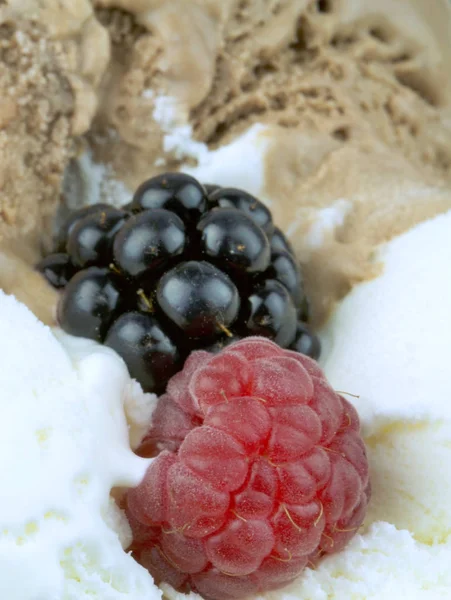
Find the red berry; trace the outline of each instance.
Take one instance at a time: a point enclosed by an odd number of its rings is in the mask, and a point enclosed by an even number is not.
[[[329,386],[319,366],[308,357],[283,349],[266,339],[248,338],[231,345],[215,356],[205,352],[193,352],[182,371],[170,380],[166,394],[161,397],[143,446],[151,444],[163,451],[153,460],[142,483],[127,495],[127,509],[134,537],[132,549],[136,557],[153,575],[157,582],[164,580],[184,591],[194,590],[209,600],[231,600],[283,586],[298,576],[308,563],[313,564],[324,554],[339,551],[362,524],[370,494],[368,467],[365,448],[359,433],[359,420],[355,409]]]

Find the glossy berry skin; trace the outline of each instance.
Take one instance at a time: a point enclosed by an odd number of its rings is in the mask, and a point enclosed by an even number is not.
[[[315,360],[319,358],[321,351],[321,344],[317,335],[312,332],[308,325],[302,322],[298,322],[296,329],[295,337],[289,348],[295,351],[308,356]]]
[[[69,256],[65,253],[56,253],[47,256],[37,264],[36,268],[47,280],[55,289],[60,289],[64,288],[76,272],[76,269],[72,263]]]
[[[208,196],[209,196],[218,190],[221,189],[221,186],[214,184],[203,184],[203,186]]]
[[[272,253],[273,252],[277,252],[279,251],[286,252],[294,257],[295,253],[293,248],[291,244],[281,230],[277,227],[275,227],[270,243]]]
[[[137,312],[125,312],[113,324],[107,333],[104,344],[115,350],[124,360],[128,368],[131,377],[140,382],[144,390],[160,393],[164,390],[167,380],[180,369],[180,356],[177,348],[154,315]]]
[[[220,188],[209,194],[209,201],[216,204],[218,207],[231,208],[236,208],[249,216],[258,226],[262,228],[268,236],[271,236],[274,229],[271,213],[267,207],[255,197],[245,191],[234,188]]]
[[[299,306],[303,297],[303,285],[299,266],[294,256],[284,251],[272,251],[270,264],[265,274],[267,278],[277,280],[285,286],[291,295],[295,306]]]
[[[270,251],[268,239],[264,232],[255,224],[251,218],[244,213],[233,208],[216,208],[208,212],[199,222],[197,228],[201,235],[200,247],[203,255],[225,269],[230,269],[250,274],[262,272],[268,267],[270,259]]]
[[[134,195],[131,205],[131,211],[161,208],[169,210],[175,213],[186,222],[190,222],[198,219],[201,214],[205,211],[207,206],[206,197],[206,190],[196,179],[188,175],[181,173],[166,173],[147,180],[139,187]]]
[[[160,397],[139,453],[150,456],[156,445],[160,453],[152,462],[139,486],[126,494],[126,511],[133,533],[132,549],[138,561],[151,572],[157,583],[164,581],[185,592],[194,591],[207,600],[253,598],[289,583],[299,576],[307,565],[316,565],[322,556],[341,551],[362,525],[370,496],[369,468],[355,407],[331,388],[317,364],[306,356],[284,349],[263,338],[247,338],[229,346],[216,356],[202,351],[191,353],[182,371],[169,380],[166,394]]]
[[[294,339],[297,319],[296,310],[290,295],[286,288],[279,282],[275,280],[267,280],[255,288],[254,292],[250,295],[243,307],[243,319],[246,331],[251,335],[263,336],[273,340],[282,347],[288,347]]]
[[[57,239],[57,248],[63,252],[65,252],[68,239],[73,229],[78,222],[89,215],[93,215],[104,210],[112,208],[107,204],[101,203],[85,206],[72,212],[65,221],[59,232]]]
[[[58,320],[62,329],[68,333],[76,336],[89,338],[101,342],[109,327],[122,310],[124,299],[123,283],[117,275],[104,268],[91,267],[77,273],[68,284],[58,306]]]
[[[276,341],[282,347],[292,347],[316,357],[319,352],[316,337],[300,329],[302,322],[308,322],[308,302],[303,290],[302,277],[292,247],[282,232],[273,223],[271,213],[263,203],[245,191],[208,184],[204,185],[189,175],[181,173],[166,173],[143,182],[132,199],[120,209],[103,204],[85,207],[71,214],[61,231],[60,244],[63,253],[48,258],[37,266],[50,283],[62,291],[59,310],[62,327],[74,335],[89,337],[102,342],[115,321],[130,332],[130,317],[118,320],[125,313],[138,312],[155,321],[152,331],[170,340],[166,355],[182,362],[191,351],[205,348],[217,353],[234,341],[253,335],[260,335]],[[119,353],[127,354],[135,372],[148,391],[163,390],[171,371],[158,368],[157,377],[152,362],[142,359],[143,347],[138,344],[135,357],[120,330],[115,329],[115,347]]]
[[[186,243],[185,225],[181,219],[174,213],[164,209],[156,209],[147,211],[131,216],[115,238],[113,250],[115,263],[126,276],[134,278],[147,273],[152,274],[168,264],[170,260],[182,255],[185,249]]]
[[[164,275],[159,282],[156,295],[158,304],[168,318],[180,328],[187,337],[194,338],[208,338],[216,336],[222,332],[224,328],[229,328],[236,319],[240,305],[240,300],[237,288],[227,275],[206,261],[189,261],[178,265]]]
[[[72,228],[67,243],[67,250],[74,265],[79,268],[93,265],[100,266],[108,266],[111,262],[113,257],[112,252],[112,247],[116,234],[125,222],[128,215],[124,211],[109,207],[88,215],[77,221]]]

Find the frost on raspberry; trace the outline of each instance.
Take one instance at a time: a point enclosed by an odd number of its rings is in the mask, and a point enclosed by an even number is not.
[[[159,403],[143,445],[158,447],[160,454],[153,460],[142,483],[127,495],[127,510],[134,537],[132,549],[136,558],[151,572],[157,582],[166,581],[181,591],[193,590],[208,600],[233,600],[280,587],[295,579],[307,565],[313,565],[324,555],[341,550],[362,524],[370,494],[368,467],[365,448],[359,432],[359,419],[353,406],[330,387],[318,365],[306,356],[284,349],[263,338],[247,338],[229,346],[218,355],[195,351],[188,360],[182,372],[173,377]]]

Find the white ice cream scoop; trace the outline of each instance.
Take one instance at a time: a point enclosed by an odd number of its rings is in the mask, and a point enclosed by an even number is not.
[[[72,358],[50,330],[37,320],[22,304],[0,292],[0,420],[3,428],[0,437],[0,597],[10,600],[117,600],[125,598],[132,600],[160,598],[161,594],[149,574],[124,551],[121,542],[128,544],[129,531],[127,522],[110,498],[110,490],[117,486],[133,486],[139,483],[147,467],[147,462],[133,454],[130,448],[128,428],[124,410],[124,399],[131,382],[124,364],[114,352],[90,342],[76,344],[72,349]]]

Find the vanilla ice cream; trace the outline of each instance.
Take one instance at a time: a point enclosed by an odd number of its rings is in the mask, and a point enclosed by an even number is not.
[[[358,408],[368,449],[373,493],[365,524],[346,549],[321,561],[289,586],[252,600],[444,600],[451,598],[451,368],[451,190],[451,12],[447,0],[289,0],[279,1],[155,0],[11,0],[0,5],[0,22],[4,30],[0,71],[0,190],[0,287],[32,307],[41,320],[53,323],[56,296],[27,271],[48,236],[64,175],[65,202],[70,208],[104,199],[119,206],[129,201],[134,186],[162,170],[181,169],[206,183],[242,187],[267,202],[276,223],[287,233],[302,263],[314,321],[322,326],[322,365],[332,385]],[[166,584],[156,587],[149,573],[127,553],[131,531],[111,492],[139,484],[149,463],[132,452],[146,431],[155,402],[128,374],[124,364],[112,350],[46,328],[21,303],[0,291],[0,414],[4,425],[0,443],[0,598],[11,600],[107,600],[200,599],[196,594],[182,595]]]
[[[322,332],[324,347],[322,365],[329,380],[336,390],[343,392],[358,409],[368,450],[372,482],[372,498],[364,527],[344,551],[323,559],[315,570],[307,569],[299,579],[284,589],[258,596],[260,600],[448,600],[451,593],[451,509],[449,498],[451,491],[451,405],[449,395],[451,380],[449,361],[451,354],[451,279],[446,276],[451,262],[451,211],[418,226],[381,248],[376,259],[383,263],[383,272],[377,279],[356,286],[338,307]],[[175,592],[168,586],[162,586],[169,600],[182,600],[184,596]],[[190,594],[192,600],[200,597]]]
[[[106,600],[160,598],[162,594],[153,583],[151,576],[122,549],[130,543],[130,533],[127,521],[110,497],[111,488],[134,486],[140,481],[149,463],[131,452],[124,404],[132,384],[124,364],[112,351],[85,340],[69,340],[69,354],[48,328],[12,297],[0,292],[0,351],[2,367],[0,371],[0,411],[3,427],[0,443],[0,478],[2,485],[0,500],[0,597],[10,600]],[[136,389],[130,394],[138,404]],[[141,397],[141,406],[147,403]]]
[[[449,498],[451,490],[451,418],[449,358],[451,354],[451,279],[446,276],[451,259],[451,212],[417,226],[381,249],[377,257],[383,262],[383,272],[378,278],[355,287],[338,308],[323,331],[324,351],[322,366],[335,389],[355,395],[348,397],[360,413],[370,464],[373,493],[363,533],[355,538],[344,552],[323,561],[316,571],[309,571],[300,583],[292,585],[282,597],[309,600],[365,600],[406,599],[437,600],[451,597],[451,509]]]
[[[451,212],[420,225],[394,240],[380,251],[379,256],[383,263],[382,275],[355,288],[336,311],[324,331],[325,351],[322,364],[334,388],[359,396],[350,398],[357,408],[361,417],[372,467],[373,495],[367,521],[385,520],[409,531],[420,541],[429,544],[448,542],[451,534],[451,506],[449,500],[451,489],[451,405],[450,401],[451,379],[449,360],[451,353],[451,279],[446,276],[451,260]]]

